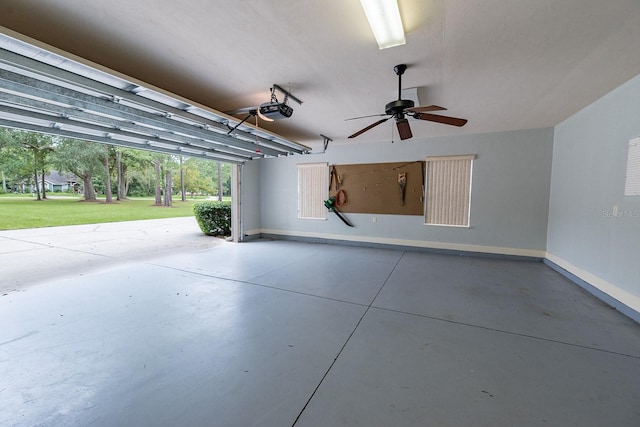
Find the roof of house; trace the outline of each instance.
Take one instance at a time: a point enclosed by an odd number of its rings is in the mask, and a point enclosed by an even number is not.
[[[70,184],[77,182],[78,178],[73,174],[62,173],[59,171],[51,171],[45,175],[45,181],[55,185]]]

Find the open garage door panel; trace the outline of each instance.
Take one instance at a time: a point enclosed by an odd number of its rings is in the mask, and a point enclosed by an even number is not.
[[[228,134],[230,128],[238,124],[238,119],[117,73],[24,37],[7,29],[0,28],[0,126],[39,132],[61,136],[184,156],[210,159],[240,165],[247,160],[309,153],[308,147],[246,123],[241,124],[232,134]]]

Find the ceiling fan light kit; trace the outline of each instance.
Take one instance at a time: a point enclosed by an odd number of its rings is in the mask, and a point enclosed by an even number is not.
[[[360,0],[375,38],[380,49],[384,49],[405,44],[406,40],[399,10],[397,0]]]
[[[394,117],[396,123],[397,129],[401,140],[410,139],[413,135],[408,121],[406,116],[410,116],[416,119],[440,123],[459,127],[463,126],[467,123],[466,119],[430,114],[426,113],[432,111],[442,111],[447,109],[436,105],[424,106],[416,106],[413,100],[401,99],[402,93],[402,76],[407,68],[407,64],[399,64],[394,67],[394,71],[398,77],[398,99],[390,102],[385,105],[385,113],[377,116],[388,116],[356,132],[348,137],[349,139],[354,138]],[[373,116],[364,116],[358,118],[371,117]]]

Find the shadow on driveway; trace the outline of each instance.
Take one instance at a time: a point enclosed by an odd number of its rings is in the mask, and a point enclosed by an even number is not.
[[[72,275],[77,276],[85,273],[134,261],[143,262],[173,253],[180,254],[201,250],[226,243],[223,239],[207,236],[202,233],[194,217],[120,222],[4,231],[0,230],[0,296],[13,292],[25,290],[29,286],[45,281]]]

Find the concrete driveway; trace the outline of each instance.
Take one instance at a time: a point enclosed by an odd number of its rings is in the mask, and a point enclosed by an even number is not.
[[[13,292],[21,291],[30,286],[44,281],[67,276],[80,276],[88,272],[112,267],[134,261],[141,262],[173,253],[180,254],[197,251],[227,243],[221,239],[204,235],[199,228],[194,217],[121,222],[18,230],[0,231],[0,296]]]

